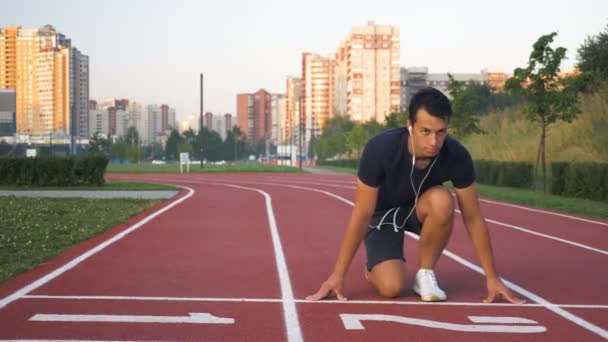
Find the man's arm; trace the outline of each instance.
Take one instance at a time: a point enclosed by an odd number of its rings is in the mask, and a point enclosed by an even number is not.
[[[347,229],[341,245],[338,257],[333,272],[327,280],[322,284],[320,289],[314,294],[307,297],[306,300],[319,300],[324,298],[333,292],[339,300],[346,300],[342,292],[343,282],[344,277],[349,268],[353,258],[365,235],[367,228],[376,206],[378,192],[378,188],[368,186],[359,180],[357,180],[357,187],[355,199],[355,203]]]
[[[455,188],[455,190],[465,226],[480,259],[481,264],[485,272],[486,276],[488,291],[488,296],[485,301],[492,302],[500,298],[501,294],[504,298],[513,303],[523,303],[523,301],[512,294],[509,289],[504,286],[497,273],[488,229],[480,209],[476,184],[474,184],[462,189]]]

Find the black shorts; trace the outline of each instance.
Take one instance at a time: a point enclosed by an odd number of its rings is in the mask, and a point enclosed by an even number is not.
[[[405,230],[420,235],[422,227],[422,223],[418,221],[415,210],[410,217],[406,221],[404,226],[396,231],[393,224],[392,214],[385,218],[380,229],[376,228],[382,219],[384,213],[379,214],[375,214],[371,221],[364,239],[367,257],[367,270],[370,271],[377,264],[386,260],[397,259],[405,261],[403,244]],[[403,225],[403,221],[412,208],[401,208],[398,214],[397,225]],[[388,222],[392,224],[385,224]]]

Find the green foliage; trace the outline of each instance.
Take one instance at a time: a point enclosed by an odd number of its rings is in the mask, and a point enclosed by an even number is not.
[[[89,139],[88,152],[95,153],[103,153],[109,155],[110,151],[110,143],[108,139],[101,133],[97,132]]]
[[[552,165],[552,184],[551,189],[553,194],[574,197],[585,198],[598,201],[608,201],[608,163],[596,163],[592,162],[582,163],[554,162]]]
[[[578,54],[577,58],[578,62],[577,67],[584,75],[590,75],[593,80],[600,81],[608,81],[608,24],[604,30],[595,36],[588,37],[578,50]]]
[[[92,153],[76,157],[40,157],[36,158],[14,157],[0,157],[0,184],[5,185],[34,186],[59,186],[82,185],[101,185],[105,183],[104,174],[109,161],[105,155]]]
[[[480,117],[492,111],[516,105],[521,102],[521,98],[517,96],[504,93],[494,93],[492,88],[486,83],[481,84],[473,81],[468,82],[455,80],[451,74],[448,74],[449,81],[448,86],[448,90],[452,99],[452,106],[454,113],[450,122],[450,129],[452,134],[461,138],[473,134],[483,134],[487,133],[479,126]]]
[[[385,117],[384,128],[389,129],[395,128],[404,127],[409,117],[408,117],[407,113],[403,112],[394,112]]]
[[[349,151],[354,151],[357,158],[359,158],[362,151],[365,145],[370,137],[369,131],[362,125],[355,125],[346,135],[346,146]]]
[[[179,144],[183,142],[184,138],[181,136],[177,130],[172,130],[166,142],[165,147],[165,156],[167,160],[179,160],[179,155],[178,148]]]
[[[551,189],[551,193],[556,195],[560,195],[564,193],[566,174],[567,169],[570,163],[566,162],[558,162],[560,161],[551,163],[551,172],[552,176]]]
[[[562,47],[555,48],[549,47],[557,33],[554,32],[540,37],[534,45],[526,68],[517,68],[514,72],[514,76],[507,81],[505,88],[509,93],[523,96],[527,101],[527,110],[529,119],[533,122],[539,122],[541,129],[541,134],[536,163],[536,171],[542,164],[544,190],[546,190],[546,135],[548,126],[560,120],[567,122],[573,121],[580,111],[578,105],[578,90],[569,83],[558,77],[561,63],[565,57],[566,49]]]
[[[475,160],[476,182],[484,184],[504,186],[520,188],[531,188],[533,179],[532,172],[533,168],[532,164],[523,162],[508,162],[484,160]]]
[[[451,74],[448,73],[449,82],[448,85],[448,90],[453,99],[452,104],[454,115],[451,117],[450,128],[454,135],[462,137],[474,133],[485,133],[478,127],[479,118],[475,115],[481,111],[483,106],[482,101],[483,96],[489,97],[491,93],[489,87],[482,85],[478,85],[473,82],[467,83],[463,81],[456,81]]]
[[[357,159],[343,159],[341,160],[323,160],[317,161],[316,165],[321,166],[340,167],[345,168],[358,169],[359,164],[359,160]]]

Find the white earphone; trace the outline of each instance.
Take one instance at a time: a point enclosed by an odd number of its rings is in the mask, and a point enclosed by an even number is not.
[[[412,126],[408,126],[409,136],[410,134],[412,145],[412,167],[416,166],[415,165],[415,156],[414,149],[415,151],[414,144],[414,140],[412,134]]]

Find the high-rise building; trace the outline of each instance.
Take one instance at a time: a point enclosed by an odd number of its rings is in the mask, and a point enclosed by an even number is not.
[[[264,139],[268,139],[270,135],[271,123],[271,94],[264,89],[260,89],[256,93],[250,94],[237,94],[237,124],[240,128],[242,132],[246,135],[248,142],[252,144]]]
[[[15,27],[6,27],[0,30],[0,88],[17,89],[17,80],[18,76],[17,61],[18,57],[17,48],[17,40],[19,28]]]
[[[337,49],[335,56],[334,76],[333,77],[335,84],[331,89],[335,94],[335,100],[333,106],[335,111],[342,111],[346,107],[346,113],[353,121],[362,122],[373,120],[382,123],[387,115],[400,109],[401,102],[400,95],[400,36],[398,27],[377,25],[373,22],[368,22],[368,26],[354,27]]]
[[[412,96],[421,89],[428,86],[433,87],[441,91],[448,96],[451,96],[448,91],[449,79],[448,73],[429,73],[428,67],[415,67],[401,68],[402,86],[401,90],[402,94],[403,111],[406,111]],[[480,84],[486,84],[491,87],[494,92],[500,92],[504,90],[504,85],[508,75],[497,69],[484,69],[479,73],[449,73],[455,81],[472,82]]]
[[[109,135],[109,114],[108,110],[89,109],[89,125],[88,123],[89,130],[89,136],[93,136],[97,132],[101,133],[107,136]]]
[[[301,87],[302,82],[301,78],[293,77],[288,77],[286,81],[286,120],[283,128],[285,137],[285,141],[289,141],[292,145],[297,138],[297,132],[295,131],[300,121],[300,109]]]
[[[88,125],[89,123],[88,113],[89,99],[89,57],[83,54],[76,48],[71,48],[71,68],[70,77],[71,85],[70,96],[72,112],[72,131],[71,135],[77,136],[81,138],[87,138],[89,131]]]
[[[23,29],[19,27],[7,27],[0,29],[0,88],[16,89],[16,129],[19,134],[40,135],[58,131],[68,134],[88,133],[88,109],[88,57],[73,47],[70,40],[49,25],[36,29]]]
[[[206,127],[209,131],[214,130],[213,123],[213,113],[209,112],[206,112],[204,116],[204,127]]]
[[[224,116],[225,122],[225,128],[224,128],[226,132],[231,131],[232,129],[233,124],[232,121],[232,114],[228,113],[227,112]]]
[[[16,93],[14,89],[0,89],[0,136],[13,136],[16,132]]]
[[[271,94],[271,121],[270,142],[275,145],[280,145],[284,144],[285,139],[282,128],[285,124],[285,119],[286,103],[284,94]]]
[[[148,143],[160,142],[163,141],[163,137],[167,136],[169,130],[178,129],[176,118],[176,113],[175,109],[165,104],[161,105],[151,104],[147,106],[147,113],[143,116],[147,116],[147,120],[143,120],[147,131],[147,135]]]
[[[302,106],[300,121],[303,125],[306,132],[302,133],[307,137],[305,141],[309,141],[312,134],[318,137],[325,122],[331,117],[330,106],[330,58],[324,57],[317,54],[307,53],[303,53],[302,60],[301,108]]]

